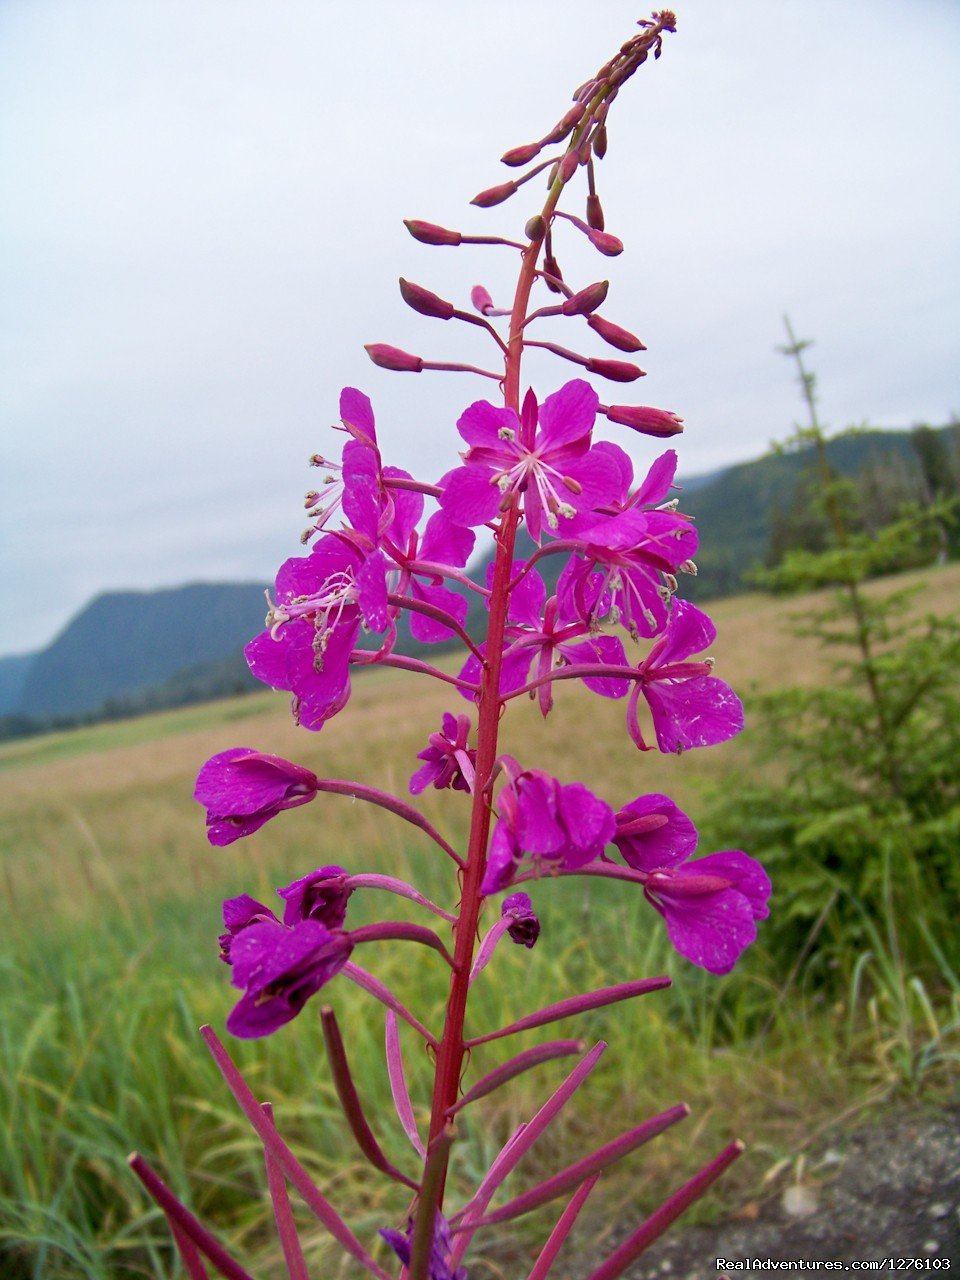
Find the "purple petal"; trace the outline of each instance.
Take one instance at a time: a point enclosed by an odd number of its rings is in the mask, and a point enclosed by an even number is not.
[[[348,387],[342,390],[339,403],[340,417],[349,431],[352,427],[352,434],[361,436],[375,446],[376,442],[375,422],[371,402],[367,396],[356,388]]]
[[[657,666],[681,661],[708,648],[716,639],[716,628],[708,616],[686,600],[676,600],[673,605],[667,630],[657,649]]]
[[[317,921],[329,929],[339,929],[343,924],[351,891],[343,886],[347,871],[338,865],[329,865],[320,868],[309,874],[276,891],[285,904],[283,922],[289,928],[304,920],[309,919]]]
[[[630,665],[623,645],[619,638],[611,636],[598,636],[582,642],[560,644],[558,649],[570,664],[589,663],[602,663],[607,665],[626,666]],[[588,676],[583,678],[584,685],[592,691],[602,696],[617,699],[626,696],[631,682],[625,677]]]
[[[625,862],[636,870],[651,871],[661,868],[672,867],[690,857],[696,849],[698,838],[697,830],[690,818],[667,796],[657,793],[637,797],[616,814],[617,828],[613,841]]]
[[[469,609],[468,601],[462,596],[442,585],[434,586],[422,585],[419,581],[413,580],[410,587],[413,598],[429,604],[450,614],[461,626],[465,620]],[[450,627],[437,620],[411,610],[409,617],[411,632],[416,639],[428,643],[444,642],[453,638],[455,634]]]
[[[656,681],[641,686],[651,710],[659,748],[664,753],[678,753],[688,749],[718,744],[731,738],[742,730],[744,721],[742,703],[730,687],[716,677],[703,676],[676,682]]]
[[[546,598],[546,589],[542,578],[536,569],[527,572],[512,590],[509,605],[509,620],[514,623],[527,625],[535,630],[540,631],[543,608]],[[527,562],[517,560],[513,564],[510,577],[515,578]]]
[[[679,953],[696,965],[718,975],[730,972],[744,949],[755,940],[757,931],[750,903],[744,895],[732,889],[721,890],[705,895],[687,898],[674,897],[658,889],[670,941]]]
[[[634,502],[638,505],[655,505],[665,501],[673,484],[677,466],[678,458],[675,450],[668,449],[654,461],[634,497]]]
[[[193,794],[196,800],[217,815],[249,815],[281,804],[293,795],[316,791],[316,775],[311,771],[279,757],[261,753],[249,748],[237,747],[215,755],[201,767]]]
[[[286,624],[276,639],[267,630],[261,633],[248,643],[244,650],[245,659],[254,677],[273,688],[289,691],[293,689],[292,678],[288,665],[286,648],[290,637],[291,628],[303,628],[312,633],[312,629],[308,624],[297,621]]]
[[[759,861],[740,851],[723,851],[706,856],[688,864],[687,869],[692,873],[717,875],[730,880],[737,891],[743,895],[750,905],[755,920],[767,919],[769,913],[768,902],[772,889],[769,877]]]
[[[358,603],[365,623],[368,629],[378,634],[386,630],[388,624],[386,575],[388,567],[387,562],[382,552],[378,550],[363,561],[356,574],[358,590]]]
[[[296,1016],[308,998],[328,982],[349,959],[353,947],[347,935],[330,933],[324,926],[312,920],[305,920],[292,930],[271,922],[257,923],[243,930],[232,943],[233,984],[248,989],[228,1017],[227,1025],[232,1034],[245,1038],[254,1038],[268,1034]]]
[[[519,430],[519,420],[515,411],[509,408],[495,406],[487,401],[477,401],[467,408],[457,422],[457,428],[462,438],[472,447],[486,447],[498,452],[503,451],[504,441],[499,434],[501,429],[511,430],[516,436]]]
[[[491,471],[483,466],[465,465],[447,474],[443,486],[443,493],[440,500],[442,510],[453,523],[468,527],[474,527],[494,519],[498,513],[501,497],[501,493],[497,485],[491,482]]]
[[[472,531],[451,521],[443,511],[437,511],[431,516],[426,525],[418,554],[419,559],[446,565],[457,569],[465,566],[473,550],[476,538]]]
[[[600,399],[593,387],[583,379],[574,379],[546,398],[539,410],[538,420],[539,424],[538,445],[541,452],[570,444],[581,439],[592,431]]]
[[[610,806],[598,798],[584,784],[573,783],[559,787],[558,808],[571,842],[564,850],[564,866],[571,869],[580,867],[593,860],[601,854],[604,848],[613,838],[616,826],[614,813]]]

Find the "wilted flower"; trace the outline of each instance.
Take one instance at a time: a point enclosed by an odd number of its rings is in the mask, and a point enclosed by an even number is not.
[[[533,947],[538,940],[541,930],[540,921],[533,909],[531,899],[526,892],[518,892],[504,898],[501,908],[501,918],[511,920],[506,929],[512,941],[529,949]]]

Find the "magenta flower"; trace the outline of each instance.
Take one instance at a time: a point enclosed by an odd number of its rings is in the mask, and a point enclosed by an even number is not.
[[[377,475],[379,488],[380,458],[378,450],[373,410],[369,398],[357,389],[347,387],[341,392],[339,408],[343,429],[354,438],[344,445],[341,464],[335,463],[319,455],[314,455],[312,461],[315,466],[327,468],[328,474],[325,480],[325,493],[312,495],[314,509],[310,514],[314,517],[316,531],[323,531],[334,514],[343,505],[345,494],[356,482],[357,476],[366,477],[372,469]],[[369,464],[363,461],[364,457],[370,458]]]
[[[309,802],[316,795],[317,779],[313,772],[277,756],[264,754],[249,748],[237,747],[218,754],[207,761],[199,772],[193,797],[207,809],[207,835],[211,845],[224,846],[257,830],[281,811]]]
[[[510,920],[506,930],[512,941],[529,949],[533,947],[538,940],[541,930],[540,921],[533,909],[531,899],[526,892],[518,892],[504,898],[501,908],[501,918]]]
[[[521,687],[533,676],[542,677],[563,664],[596,663],[623,667],[629,665],[622,643],[617,637],[595,634],[590,623],[570,614],[567,601],[555,596],[546,601],[546,587],[536,570],[530,570],[518,581],[511,594],[500,680],[500,692],[502,696]],[[584,678],[584,685],[602,696],[616,698],[626,696],[630,682],[624,677],[589,676]],[[471,654],[460,673],[461,680],[479,684],[482,671],[480,658]],[[536,691],[541,714],[546,716],[553,706],[553,682],[545,682]],[[518,560],[512,567],[515,577],[525,565]]]
[[[644,887],[644,894],[664,918],[671,943],[684,958],[714,974],[725,974],[732,969],[744,949],[754,941],[757,934],[756,923],[769,915],[767,903],[771,890],[771,882],[759,862],[740,851],[724,851],[675,866],[650,871]]]
[[[384,630],[388,624],[385,592],[381,575],[360,572],[369,562],[352,543],[337,535],[326,535],[309,556],[290,558],[280,568],[276,582],[276,600],[268,617],[268,628],[246,646],[245,655],[253,676],[274,688],[294,693],[292,708],[297,721],[308,729],[317,730],[346,704],[350,694],[349,660],[361,628],[361,607],[368,626],[373,630]]]
[[[411,794],[418,795],[431,784],[438,790],[448,788],[469,792],[472,788],[476,751],[467,747],[471,726],[469,718],[463,715],[456,717],[449,713],[443,713],[441,731],[430,735],[428,747],[416,756],[425,762],[410,779],[409,788]]]
[[[616,824],[612,809],[580,783],[564,785],[540,770],[517,771],[516,762],[509,761],[507,766],[513,775],[497,798],[498,819],[491,838],[482,891],[486,896],[505,888],[512,880],[522,860],[529,858],[536,865],[544,864],[566,870],[578,869],[598,857],[614,835]]]
[[[572,558],[562,575],[557,588],[570,611],[583,618],[602,617],[611,612],[613,620],[621,622],[634,638],[656,636],[667,624],[669,600],[676,586],[674,575],[695,555],[698,545],[697,530],[687,517],[662,509],[647,510],[632,506],[581,529],[577,535],[584,543],[583,553]]]
[[[332,932],[314,919],[303,920],[290,930],[275,920],[268,919],[249,924],[233,937],[230,953],[233,985],[246,991],[228,1017],[226,1025],[231,1034],[241,1038],[256,1038],[268,1035],[295,1017],[307,1000],[336,975],[348,961],[353,948],[349,934]]]
[[[769,879],[758,861],[739,851],[726,851],[690,861],[698,843],[694,823],[666,796],[653,794],[638,797],[618,811],[613,842],[626,863],[641,876],[645,895],[665,919],[668,935],[675,948],[690,961],[716,974],[730,972],[743,950],[756,938],[756,922],[768,916],[767,902],[772,888]]]
[[[596,507],[617,481],[613,465],[603,453],[591,450],[591,435],[599,402],[595,390],[585,381],[573,379],[539,405],[531,389],[527,394],[519,418],[514,410],[478,400],[458,419],[458,430],[469,447],[464,456],[464,466],[448,474],[442,482],[441,507],[452,521],[472,528],[496,518],[505,500],[515,494],[521,497],[528,531],[539,542],[543,523],[556,532],[561,521]]]
[[[637,704],[641,692],[649,705],[659,748],[663,752],[674,753],[727,741],[743,729],[743,708],[739,698],[727,684],[712,675],[712,661],[688,662],[688,658],[713,643],[717,631],[708,617],[689,602],[679,600],[674,603],[667,629],[637,668],[639,676],[628,702],[627,725],[632,739],[641,750],[649,749],[642,736],[637,717]]]
[[[232,964],[232,951],[233,941],[240,932],[252,925],[266,921],[277,922],[277,918],[271,909],[248,895],[244,894],[224,901],[222,909],[225,932],[218,936],[220,958],[228,964]]]
[[[353,891],[345,887],[347,871],[338,865],[331,865],[322,867],[276,891],[285,904],[283,920],[284,925],[292,927],[304,920],[315,920],[329,929],[339,929],[344,923],[348,901]]]

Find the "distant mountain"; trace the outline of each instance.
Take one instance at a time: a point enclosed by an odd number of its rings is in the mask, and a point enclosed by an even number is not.
[[[0,657],[0,715],[13,711],[19,704],[29,669],[35,657],[33,653]]]
[[[61,717],[98,711],[108,699],[128,698],[168,681],[186,669],[217,662],[236,652],[262,627],[265,610],[263,587],[257,584],[192,584],[184,587],[147,592],[117,592],[100,595],[75,617],[48,647],[34,656],[27,669],[15,711],[33,717]]]
[[[773,513],[791,504],[801,475],[813,469],[813,447],[772,453],[760,459],[729,468],[703,483],[684,485],[679,508],[696,519],[701,547],[696,557],[698,578],[684,581],[682,593],[699,601],[744,591],[750,569],[763,562],[769,547]],[[882,460],[898,456],[906,468],[921,471],[909,430],[863,430],[831,440],[826,447],[829,460],[840,474],[851,477]],[[950,426],[939,429],[948,448],[955,453],[960,447],[960,427]]]

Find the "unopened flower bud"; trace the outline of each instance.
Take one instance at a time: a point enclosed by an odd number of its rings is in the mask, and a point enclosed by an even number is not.
[[[671,412],[647,406],[612,405],[603,410],[609,420],[629,427],[642,433],[660,438],[667,438],[683,431],[683,420]]]
[[[562,141],[579,122],[583,115],[585,108],[585,102],[578,102],[573,105],[564,115],[554,128],[542,140],[543,144],[558,142]]]
[[[606,256],[618,256],[624,249],[623,243],[616,237],[603,231],[591,229],[589,233],[589,238],[594,247]]]
[[[587,371],[618,382],[631,382],[644,376],[644,371],[632,363],[612,360],[591,358],[586,364]]]
[[[606,127],[603,123],[595,131],[593,137],[593,151],[597,159],[601,159],[606,155],[608,141]]]
[[[507,151],[501,158],[501,162],[511,167],[524,165],[537,156],[542,148],[542,143],[536,142],[515,147]]]
[[[565,183],[571,179],[576,171],[579,161],[578,151],[570,150],[563,157],[560,164],[559,173],[560,180]]]
[[[604,302],[608,292],[609,281],[600,281],[587,286],[583,289],[574,294],[563,303],[561,309],[564,315],[589,315]]]
[[[597,315],[589,315],[588,320],[589,326],[596,332],[609,344],[619,350],[629,353],[646,350],[644,344],[633,334],[621,327]]]
[[[545,283],[550,291],[556,293],[562,293],[563,289],[555,281],[562,281],[563,277],[557,260],[551,255],[546,255],[544,259],[543,271],[546,278]]]
[[[524,229],[524,233],[530,242],[542,240],[546,233],[546,224],[542,215],[538,214],[530,218],[526,224]]]
[[[491,295],[483,285],[478,285],[473,287],[470,294],[471,302],[475,309],[481,314],[486,316],[496,310]]]
[[[401,294],[405,302],[413,309],[419,313],[429,317],[447,320],[452,317],[454,310],[453,305],[425,288],[401,278],[399,282]]]
[[[417,220],[404,220],[404,224],[412,236],[420,242],[431,245],[445,245],[456,246],[460,245],[462,237],[460,232],[446,229],[435,224]]]
[[[388,344],[369,344],[364,347],[369,357],[375,365],[388,370],[397,371],[421,372],[423,364],[422,358],[411,354]]]
[[[605,224],[604,216],[602,206],[599,198],[595,193],[588,195],[586,207],[586,220],[589,227],[594,230],[603,232]]]
[[[517,189],[517,184],[512,181],[486,189],[477,194],[469,203],[482,208],[486,208],[494,206],[504,201],[514,194]]]

